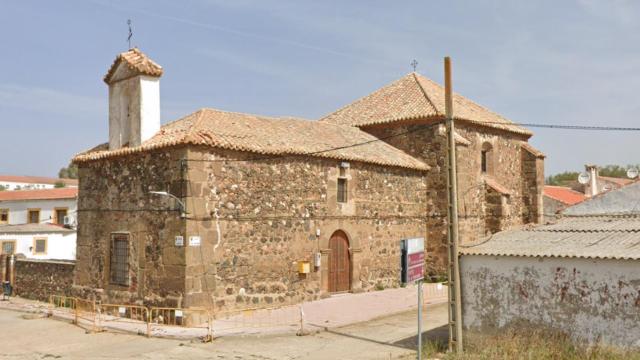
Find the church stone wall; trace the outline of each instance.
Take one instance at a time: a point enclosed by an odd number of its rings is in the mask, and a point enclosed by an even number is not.
[[[348,235],[351,263],[351,291],[357,292],[399,286],[399,239],[426,235],[427,182],[424,171],[350,162],[348,172],[348,203],[337,203],[337,181],[341,161],[297,156],[268,159],[261,155],[200,147],[166,149],[79,164],[80,182],[79,196],[77,262],[73,291],[78,295],[111,302],[190,307],[196,306],[213,307],[218,310],[273,306],[317,299],[328,294],[329,268],[329,240],[334,231],[341,230]],[[111,284],[109,276],[111,236],[114,231],[130,235],[129,268],[129,286]],[[182,219],[174,201],[163,196],[153,195],[148,191],[167,191],[183,199],[186,205],[186,217]],[[298,275],[297,262],[302,260],[311,262],[311,274]],[[175,236],[183,236],[185,246],[175,246]],[[191,237],[200,237],[200,246],[189,246]],[[319,252],[322,266],[315,268],[313,259]]]
[[[427,198],[425,172],[351,162],[346,175],[348,179],[348,203],[337,203],[337,180],[341,161],[295,156],[269,159],[255,154],[197,148],[189,152],[188,189],[187,207],[192,217],[188,222],[187,232],[199,235],[204,243],[187,254],[186,291],[189,304],[222,308],[239,308],[271,306],[317,299],[328,293],[329,269],[329,240],[334,231],[341,230],[348,235],[351,263],[351,290],[357,292],[399,286],[399,239],[426,235],[425,211]],[[304,275],[298,274],[296,264],[302,260],[311,262],[311,273]],[[315,254],[321,254],[321,267],[313,266]]]
[[[538,221],[541,211],[541,195],[544,177],[543,172],[543,162],[524,150],[521,145],[527,142],[525,137],[502,131],[456,122],[456,132],[470,142],[457,144],[458,190],[459,232],[461,245],[476,240],[490,233],[523,224]],[[416,122],[411,124],[397,125],[379,125],[362,129],[396,147],[426,162],[431,168],[427,175],[427,220],[428,224],[427,253],[427,261],[428,271],[433,275],[446,274],[447,250],[447,147],[446,130],[443,124],[432,124]],[[510,195],[503,198],[487,187],[485,180],[489,176],[508,191]],[[484,175],[481,170],[481,151],[488,146],[491,150],[488,155],[488,172]]]

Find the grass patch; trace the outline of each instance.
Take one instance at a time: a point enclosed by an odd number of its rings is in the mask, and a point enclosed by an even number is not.
[[[640,360],[640,350],[623,350],[615,348],[602,346],[594,346],[588,347],[574,343],[567,334],[553,330],[538,328],[530,328],[514,327],[505,329],[499,332],[491,333],[465,332],[465,350],[464,354],[447,353],[447,344],[440,342],[428,342],[423,348],[423,358],[449,360],[488,360],[499,359],[530,360],[561,360]]]

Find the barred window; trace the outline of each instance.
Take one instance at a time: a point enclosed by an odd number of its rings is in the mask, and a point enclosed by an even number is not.
[[[129,285],[129,234],[117,233],[119,234],[112,234],[110,265],[110,281],[112,284],[123,285]]]
[[[337,201],[341,203],[346,203],[348,198],[347,193],[347,179],[345,178],[338,178],[337,187]]]
[[[4,254],[10,255],[15,253],[16,241],[14,240],[10,240],[6,241],[3,241],[2,244],[2,249],[1,253]]]

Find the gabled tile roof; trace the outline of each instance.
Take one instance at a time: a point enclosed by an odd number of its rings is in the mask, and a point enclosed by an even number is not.
[[[104,82],[108,84],[111,80],[117,69],[119,64],[123,62],[127,65],[130,70],[142,74],[160,77],[163,73],[163,68],[148,57],[137,48],[133,48],[125,52],[119,54],[114,61],[104,78]]]
[[[49,184],[53,185],[59,182],[61,182],[69,186],[78,186],[78,179],[55,178],[32,176],[4,175],[0,175],[0,181],[3,182],[30,183],[28,184]]]
[[[75,163],[123,155],[184,144],[201,145],[268,155],[302,155],[361,162],[423,170],[427,170],[428,166],[423,162],[355,127],[291,118],[274,118],[205,108],[176,121],[163,126],[157,134],[138,147],[120,149],[109,151],[103,146],[78,155],[74,159]]]
[[[36,190],[12,190],[0,191],[0,201],[12,201],[35,200],[44,200],[67,199],[77,198],[78,188],[72,187],[67,188],[40,189]]]
[[[417,73],[410,73],[402,78],[324,117],[321,121],[360,127],[408,120],[429,119],[442,119],[445,115],[445,106],[444,87]],[[531,137],[532,132],[458,94],[454,93],[453,98],[453,104],[454,118],[467,122],[520,134]]]
[[[583,201],[587,198],[583,193],[579,192],[567,187],[545,185],[543,191],[544,196],[548,197],[561,202],[567,205],[574,205]]]
[[[511,256],[538,257],[556,257],[610,259],[640,259],[640,218],[637,214],[629,216],[599,216],[569,217],[561,219],[557,224],[537,226],[529,228],[517,229],[500,232],[474,243],[460,246],[460,254],[466,255]]]

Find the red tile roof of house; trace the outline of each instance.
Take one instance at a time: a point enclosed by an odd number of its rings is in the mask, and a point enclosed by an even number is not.
[[[129,69],[137,73],[159,77],[163,74],[163,68],[152,60],[138,49],[134,48],[119,54],[114,61],[112,65],[103,79],[105,83],[109,83],[111,80],[121,62],[125,62]]]
[[[45,177],[29,176],[7,175],[0,175],[0,181],[9,182],[23,183],[36,184],[50,184],[52,185],[61,182],[68,186],[78,186],[78,179],[55,178]]]
[[[264,116],[232,112],[205,108],[163,126],[156,135],[137,147],[127,147],[109,151],[106,143],[74,157],[73,161],[77,163],[153,150],[178,145],[200,145],[267,155],[299,155],[351,161],[358,161],[380,165],[401,167],[419,170],[428,170],[429,166],[420,160],[355,127],[322,122],[291,118],[275,118]]]
[[[587,198],[584,194],[567,187],[545,185],[543,191],[544,195],[553,199],[561,202],[568,205],[574,205],[583,201]]]
[[[43,200],[66,199],[76,198],[78,193],[78,188],[56,188],[52,189],[26,190],[4,191],[0,191],[0,201],[11,201],[34,200]]]
[[[319,121],[359,127],[396,122],[425,119],[442,120],[445,115],[445,103],[444,88],[433,81],[415,72],[409,74],[398,80],[377,90],[370,94],[324,117]],[[528,137],[532,135],[531,131],[514,123],[502,116],[454,92],[453,97],[453,117],[463,122],[470,123],[520,134]]]

